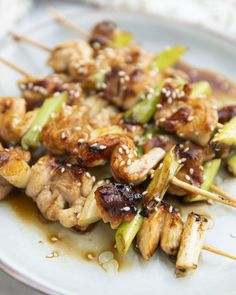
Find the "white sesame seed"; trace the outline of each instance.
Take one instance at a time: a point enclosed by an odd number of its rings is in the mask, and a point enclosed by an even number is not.
[[[66,133],[63,131],[61,134],[61,139],[65,139],[66,137]]]
[[[185,175],[186,180],[189,181],[191,180],[191,177],[189,175]]]
[[[89,178],[91,178],[91,176],[89,172],[86,172],[85,175]]]
[[[190,151],[188,150],[191,148],[187,147],[184,149],[184,152]]]
[[[120,166],[124,166],[125,165],[125,161],[121,161],[120,164]]]
[[[143,195],[147,195],[148,193],[148,191],[145,191],[141,194]]]
[[[126,206],[127,207],[123,207],[122,210],[125,211],[130,211],[130,207]]]
[[[85,140],[81,138],[81,139],[78,140],[78,143],[84,143]]]
[[[64,173],[65,171],[65,167],[63,167],[60,169],[61,173]]]
[[[191,169],[190,167],[189,172],[192,176],[194,173],[194,169],[192,168]]]

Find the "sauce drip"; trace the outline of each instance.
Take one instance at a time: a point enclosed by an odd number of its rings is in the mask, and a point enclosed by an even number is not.
[[[104,251],[108,251],[112,252],[119,265],[119,271],[124,270],[130,267],[132,263],[130,258],[124,258],[119,255],[114,247],[115,242],[114,231],[110,228],[108,224],[104,224],[100,222],[93,226],[90,231],[84,232],[63,228],[59,223],[47,221],[43,218],[32,199],[26,196],[23,192],[17,191],[13,191],[3,202],[10,206],[13,211],[20,220],[29,226],[36,228],[40,233],[40,238],[39,243],[52,245],[53,251],[57,252],[61,256],[68,255],[92,263],[97,264],[99,255]]]

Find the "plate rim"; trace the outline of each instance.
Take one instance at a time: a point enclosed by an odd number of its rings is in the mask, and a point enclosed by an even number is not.
[[[87,7],[82,6],[82,7],[78,5],[78,9],[83,9],[82,11],[80,10],[71,12],[67,12],[62,15],[66,17],[79,15],[81,17],[86,17],[87,14],[96,14],[109,12],[114,13],[130,12],[134,16],[152,16],[158,17],[158,21],[167,23],[168,22],[174,25],[181,26],[188,26],[189,29],[194,30],[199,30],[203,33],[211,36],[219,40],[223,40],[232,46],[236,46],[236,39],[220,32],[215,31],[209,28],[205,27],[200,24],[192,24],[186,21],[178,19],[172,19],[169,17],[165,16],[149,11],[144,11],[120,8],[109,7],[102,7],[90,5]],[[55,295],[65,295],[59,291],[55,290],[48,286],[39,282],[38,280],[33,278],[28,275],[20,273],[19,271],[10,265],[0,256],[0,269],[10,276],[26,286],[30,287],[35,290],[41,292],[42,294]],[[37,30],[41,28],[41,26],[46,26],[55,22],[55,21],[50,15],[46,18],[42,17],[39,20],[29,27],[25,28],[24,22],[20,23],[20,29],[16,32],[25,33],[29,33],[33,31]],[[7,33],[0,38],[0,51],[15,42]]]

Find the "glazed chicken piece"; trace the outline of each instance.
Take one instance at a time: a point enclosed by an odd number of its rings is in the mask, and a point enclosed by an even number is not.
[[[62,154],[68,152],[72,152],[82,143],[89,140],[93,140],[97,132],[96,129],[103,128],[105,133],[106,127],[111,126],[111,120],[116,113],[115,109],[111,108],[105,101],[96,97],[91,97],[84,100],[80,100],[75,106],[66,106],[62,108],[58,115],[45,126],[42,131],[41,136],[42,141],[47,149],[55,154]]]
[[[49,58],[47,62],[47,65],[52,68],[54,72],[59,73],[69,73],[69,69],[71,62],[72,59],[74,59],[82,61],[82,63],[86,63],[86,62],[91,60],[93,54],[93,50],[89,45],[88,43],[82,40],[72,40],[66,41],[62,43],[58,46],[53,49]]]
[[[95,180],[87,170],[76,165],[66,164],[62,163],[56,158],[52,156],[44,156],[37,161],[32,167],[31,175],[26,190],[26,194],[32,198],[36,203],[40,211],[45,218],[52,221],[58,221],[65,227],[69,228],[77,225],[80,215],[82,209],[86,199],[92,189]]]
[[[90,34],[88,42],[90,45],[90,46],[94,48],[94,50],[98,50],[105,47],[109,46],[115,34],[118,30],[116,23],[115,23],[111,21],[102,21],[95,25]]]
[[[123,129],[119,126],[115,125],[111,125],[111,120],[114,115],[114,111],[104,117],[104,100],[99,100],[87,99],[84,103],[79,106],[67,106],[62,109],[57,116],[44,127],[41,134],[41,140],[45,147],[54,154],[65,154],[70,156],[77,161],[80,165],[88,167],[103,165],[107,159],[111,157],[111,167],[113,175],[117,180],[135,184],[138,184],[146,178],[150,170],[155,167],[164,155],[164,151],[159,148],[155,148],[140,158],[137,156],[136,147],[132,139],[125,135]],[[99,113],[103,107],[103,114]],[[88,103],[92,102],[92,108]]]
[[[201,146],[206,146],[209,141],[218,121],[218,115],[214,105],[214,101],[210,98],[191,98],[188,93],[189,91],[188,86],[185,86],[183,91],[175,87],[170,82],[162,89],[161,100],[155,115],[156,124],[168,132],[175,132],[181,138],[188,139]]]
[[[6,148],[4,149],[0,144],[0,200],[7,196],[7,194],[11,191],[13,187],[20,188],[25,188],[30,176],[30,166],[27,164],[30,160],[30,153],[25,151],[18,147],[14,148],[15,147]]]
[[[92,134],[92,136],[96,135],[91,141],[87,141],[79,139],[75,147],[72,150],[70,143],[64,150],[67,154],[75,159],[82,166],[92,167],[105,164],[107,158],[111,157],[110,163],[113,176],[116,180],[128,183],[131,183],[136,185],[145,180],[149,173],[163,157],[165,153],[161,148],[155,148],[141,157],[137,156],[136,148],[134,143],[131,138],[122,134],[122,129],[118,126],[112,126],[109,128],[102,128],[95,130]],[[48,148],[47,143],[43,144]]]
[[[11,97],[0,97],[0,135],[1,139],[8,143],[16,144],[22,137],[26,131],[27,131],[37,114],[37,109],[27,112],[26,108],[26,104],[25,100],[21,98]]]
[[[196,187],[201,187],[204,180],[204,173],[203,164],[208,161],[214,158],[215,155],[212,149],[209,147],[204,148],[191,144],[186,143],[181,150],[181,157],[183,162],[183,166],[177,174],[176,177],[177,178]],[[183,190],[178,187],[171,184],[169,187],[168,192],[173,195],[179,196],[183,196],[189,193]]]
[[[95,193],[96,202],[100,215],[105,223],[109,222],[112,228],[114,229],[118,227],[122,221],[130,221],[134,216],[137,212],[136,206],[138,201],[142,198],[142,195],[136,191],[132,186],[124,184],[111,182],[98,187]]]
[[[139,100],[141,96],[146,94],[150,90],[158,84],[159,80],[159,76],[157,75],[153,76],[152,72],[150,70],[131,67],[127,67],[123,69],[118,66],[114,66],[110,71],[106,73],[105,78],[105,88],[103,94],[103,98],[109,101],[115,105],[120,107],[125,110],[131,107]]]
[[[38,103],[49,97],[53,96],[57,92],[67,92],[69,97],[68,104],[71,104],[79,98],[83,96],[83,93],[80,84],[72,81],[68,76],[61,74],[54,74],[41,78],[29,78],[27,77],[19,81],[18,85],[21,91],[22,95],[29,104],[33,105]]]
[[[206,162],[214,158],[215,154],[211,148],[212,147],[202,147],[195,145],[188,141],[187,142],[180,144],[181,150],[182,167],[176,175],[178,179],[195,186],[200,187],[203,182],[203,169],[202,165]],[[155,135],[147,141],[144,145],[144,152],[148,151],[154,147],[159,147],[167,151],[168,151],[176,144],[178,139],[170,135],[164,135]],[[182,196],[187,194],[187,192],[171,184],[170,184],[168,192],[173,195]]]

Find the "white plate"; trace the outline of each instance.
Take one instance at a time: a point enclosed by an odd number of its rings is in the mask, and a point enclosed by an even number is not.
[[[4,270],[16,278],[40,290],[50,294],[79,294],[83,295],[94,294],[100,295],[112,292],[113,295],[128,294],[140,295],[148,292],[147,294],[189,294],[235,294],[234,279],[236,275],[236,262],[203,252],[199,268],[193,275],[186,278],[176,279],[174,272],[174,266],[166,256],[158,252],[149,262],[145,263],[131,250],[128,256],[128,265],[115,276],[106,273],[95,263],[89,263],[80,258],[81,249],[87,247],[94,248],[92,238],[98,240],[95,233],[93,235],[77,236],[55,225],[41,225],[32,219],[25,223],[16,215],[8,203],[2,202],[0,206],[0,263]],[[209,33],[198,28],[150,15],[120,11],[98,11],[83,16],[74,14],[69,17],[86,29],[101,19],[111,19],[117,22],[121,27],[134,33],[136,39],[141,41],[147,49],[157,51],[167,45],[176,44],[184,44],[189,47],[189,51],[186,55],[186,60],[197,66],[203,66],[227,75],[232,79],[236,80],[235,64],[236,60],[235,43],[222,37]],[[206,233],[206,242],[220,248],[236,254],[236,239],[230,238],[230,233],[236,233],[236,218],[234,209],[217,205],[210,207],[206,206],[195,210],[208,211],[214,219],[214,227]],[[43,64],[47,54],[31,47],[8,40],[1,46],[1,53],[26,69],[36,75],[45,73],[49,70]],[[25,33],[42,42],[51,46],[76,35],[50,20],[36,25]],[[0,95],[12,95],[18,93],[16,85],[17,75],[5,67],[0,66]],[[58,233],[65,237],[61,244],[68,244],[57,248],[56,244],[49,244],[41,227],[48,228],[47,233]],[[222,187],[233,195],[236,188],[235,180],[229,178],[222,183]],[[44,257],[54,249],[59,251],[60,256],[51,260]],[[97,249],[106,247],[101,242]],[[71,256],[68,248],[73,247]],[[105,232],[100,239],[105,240]],[[109,239],[113,239],[112,234]]]

